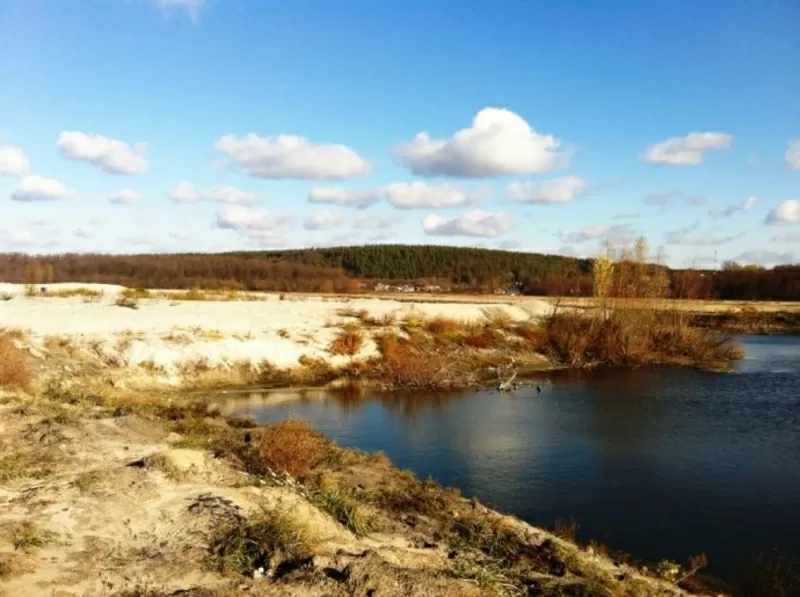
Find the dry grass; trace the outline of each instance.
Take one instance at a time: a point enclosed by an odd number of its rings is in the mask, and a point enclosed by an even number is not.
[[[19,389],[24,389],[28,387],[32,380],[33,375],[30,366],[26,357],[22,350],[17,346],[13,333],[6,331],[0,331],[0,388]]]
[[[134,310],[139,308],[138,298],[134,296],[127,296],[122,292],[117,298],[115,302],[116,306],[132,309]]]
[[[326,512],[346,528],[358,536],[365,536],[374,529],[372,521],[366,514],[362,505],[351,492],[338,488],[324,487],[313,495],[312,500],[317,507]]]
[[[554,524],[554,534],[563,539],[573,543],[577,543],[579,524],[573,518],[568,520],[556,520]]]
[[[275,471],[288,474],[293,477],[299,479],[307,478],[312,470],[324,462],[330,453],[329,447],[323,436],[304,422],[293,419],[288,419],[276,425],[264,428],[258,439],[257,450],[265,465]]]
[[[30,553],[40,548],[46,547],[54,542],[57,537],[55,533],[39,528],[35,523],[28,521],[12,525],[7,537],[15,550]]]
[[[44,296],[52,298],[63,298],[80,297],[94,299],[102,298],[104,294],[103,291],[85,287],[77,287],[79,288],[65,289],[46,289]]]
[[[126,288],[120,292],[119,296],[130,299],[135,299],[135,300],[152,298],[152,294],[149,290],[142,288]]]
[[[335,337],[331,341],[328,347],[328,351],[333,355],[353,356],[359,352],[363,346],[364,342],[364,334],[360,328],[352,324],[343,326]]]
[[[680,314],[649,311],[613,311],[604,316],[600,315],[590,316],[572,313],[556,314],[545,323],[543,337],[538,339],[540,345],[532,347],[572,367],[582,367],[596,364],[627,365],[671,364],[678,365],[711,365],[724,364],[741,358],[742,353],[730,336],[710,330],[692,327],[688,319]]]
[[[209,544],[209,561],[213,569],[223,574],[232,574],[252,576],[254,571],[259,569],[268,570],[274,567],[276,557],[285,562],[296,560],[312,555],[315,542],[309,531],[285,512],[264,510],[249,520],[239,518],[218,527]]]
[[[262,296],[258,294],[231,290],[210,290],[195,288],[181,291],[166,291],[150,292],[151,298],[159,298],[168,299],[174,301],[211,301],[222,302],[245,301],[260,301],[264,300]]]
[[[164,453],[156,453],[146,458],[145,461],[147,468],[161,472],[170,480],[177,482],[184,480],[184,474]]]

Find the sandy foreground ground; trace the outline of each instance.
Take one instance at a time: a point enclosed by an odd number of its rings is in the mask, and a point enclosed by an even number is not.
[[[102,291],[101,297],[25,297],[23,284],[0,284],[0,295],[7,299],[0,301],[0,328],[25,330],[30,336],[30,345],[34,351],[55,339],[65,339],[80,347],[87,347],[100,357],[130,365],[148,364],[169,370],[201,358],[214,367],[245,361],[256,363],[266,361],[280,368],[294,366],[302,356],[324,359],[336,365],[351,357],[333,357],[327,347],[342,325],[353,320],[352,313],[364,310],[372,317],[394,316],[398,321],[408,317],[426,318],[445,317],[461,320],[486,320],[500,313],[514,321],[534,320],[552,313],[553,306],[538,299],[518,300],[505,304],[497,302],[452,302],[412,303],[375,298],[351,299],[285,295],[283,300],[276,294],[258,295],[259,301],[182,301],[165,298],[139,300],[137,309],[116,306],[116,301],[123,287],[91,284],[48,284],[48,291],[55,292],[79,288]],[[366,358],[375,353],[375,342],[369,341],[355,358]]]

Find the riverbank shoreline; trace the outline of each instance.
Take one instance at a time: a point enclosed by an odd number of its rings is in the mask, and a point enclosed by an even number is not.
[[[0,391],[0,506],[4,513],[0,529],[0,594],[17,595],[52,589],[64,594],[160,597],[176,593],[207,597],[286,594],[301,597],[358,595],[605,595],[678,596],[690,594],[676,584],[683,568],[668,562],[647,573],[626,560],[610,557],[601,545],[583,546],[495,511],[470,498],[396,469],[382,454],[367,454],[335,446],[302,424],[290,421],[274,426],[257,425],[246,420],[223,417],[203,401],[190,399],[180,392],[148,392],[119,388],[110,376],[77,377],[64,370],[61,378],[35,379],[26,391]]]

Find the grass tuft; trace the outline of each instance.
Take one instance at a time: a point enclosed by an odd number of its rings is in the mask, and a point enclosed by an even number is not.
[[[276,425],[264,428],[260,435],[257,447],[260,456],[266,466],[277,472],[286,473],[297,479],[307,478],[311,471],[324,461],[330,452],[329,446],[323,436],[304,422],[294,419],[288,419]]]
[[[316,506],[328,513],[343,526],[358,536],[365,536],[374,529],[371,520],[367,517],[361,504],[353,495],[342,489],[322,488],[313,497],[313,501]]]
[[[14,340],[13,334],[7,331],[0,331],[0,388],[19,389],[23,389],[27,388],[32,380],[32,372],[25,355],[17,345]]]
[[[313,542],[307,530],[301,526],[284,512],[263,510],[252,521],[241,518],[219,527],[209,543],[209,559],[212,567],[221,574],[251,575],[258,569],[270,570],[278,561],[290,561],[305,558],[312,554]]]
[[[361,349],[364,343],[364,335],[360,328],[352,324],[343,326],[328,346],[328,351],[333,355],[341,355],[352,356],[358,353]]]

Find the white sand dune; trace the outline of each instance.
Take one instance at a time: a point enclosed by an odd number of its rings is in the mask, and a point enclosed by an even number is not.
[[[147,299],[139,301],[139,309],[129,309],[115,305],[121,286],[86,284],[48,284],[47,288],[54,291],[87,288],[104,292],[100,298],[24,296],[24,285],[0,283],[0,294],[14,297],[0,302],[0,327],[22,329],[30,333],[33,346],[41,345],[48,336],[67,337],[79,344],[91,344],[95,350],[133,365],[146,362],[167,368],[188,360],[202,358],[215,365],[246,360],[253,362],[268,361],[279,367],[293,366],[304,355],[334,362],[345,357],[331,357],[326,348],[340,325],[349,320],[341,312],[346,309],[357,311],[364,310],[376,318],[392,313],[399,319],[411,315],[422,318],[447,317],[462,320],[483,320],[499,312],[515,321],[525,321],[547,315],[553,310],[551,305],[535,299],[520,301],[514,304],[452,302],[413,303],[374,298],[334,299],[321,296],[280,298],[274,294],[262,294],[263,301],[176,301],[168,299]],[[358,356],[368,356],[376,347],[369,341]]]

